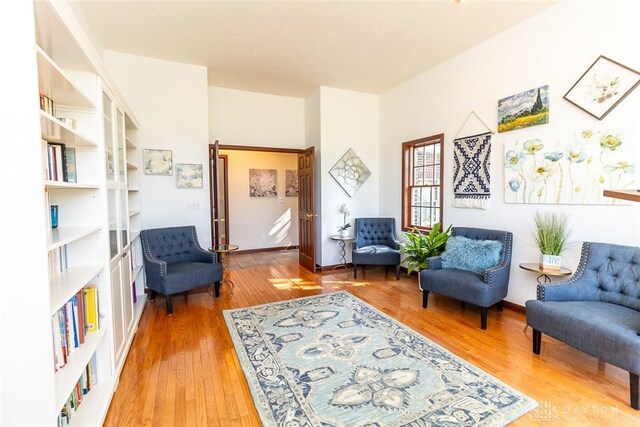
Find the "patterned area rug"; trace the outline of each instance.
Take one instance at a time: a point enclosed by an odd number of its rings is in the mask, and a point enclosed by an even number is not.
[[[537,402],[508,386],[346,292],[346,291],[233,310],[224,311],[225,319],[264,426],[459,426],[497,426],[509,423],[537,406]]]

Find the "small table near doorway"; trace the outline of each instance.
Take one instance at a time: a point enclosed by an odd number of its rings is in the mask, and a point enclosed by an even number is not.
[[[572,270],[562,267],[558,270],[546,270],[541,267],[539,263],[520,263],[519,266],[523,270],[539,273],[537,280],[538,284],[548,283],[552,282],[549,276],[568,276],[572,274]]]
[[[351,237],[347,236],[344,237],[339,235],[331,235],[331,239],[339,243],[340,264],[336,265],[333,269],[340,268],[348,268],[346,261],[346,253],[345,246],[346,242],[351,242],[355,240],[355,237]]]
[[[229,262],[228,257],[230,253],[239,249],[239,245],[227,244],[221,245],[215,245],[209,248],[210,251],[214,252],[220,256],[220,260],[223,268],[223,277],[220,285],[227,284],[232,289],[234,288],[234,284],[230,278],[228,268]]]

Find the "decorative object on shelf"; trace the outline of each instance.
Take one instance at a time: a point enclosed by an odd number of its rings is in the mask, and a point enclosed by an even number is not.
[[[60,117],[56,118],[62,123],[64,124],[73,130],[76,130],[77,128],[77,120],[69,118]]]
[[[596,60],[569,90],[564,96],[566,100],[597,119],[601,120],[612,110],[632,91],[640,84],[640,72],[619,63],[611,59],[601,55]]]
[[[224,310],[223,315],[263,425],[284,425],[295,415],[295,421],[301,425],[431,425],[435,424],[486,425],[506,425],[536,407],[537,402],[424,337],[345,291],[231,310]]]
[[[561,266],[561,254],[566,248],[571,231],[568,225],[568,215],[558,212],[546,212],[544,213],[536,212],[534,216],[535,230],[532,235],[534,240],[540,251],[540,267],[545,270],[554,271],[560,270]]]
[[[72,183],[77,183],[77,177],[76,156],[76,152],[75,148],[71,147],[66,147],[65,149],[66,157],[65,155],[66,160],[65,169],[66,167],[67,182]]]
[[[203,188],[203,168],[202,164],[176,164],[176,186],[181,189],[188,188]]]
[[[330,174],[347,194],[352,197],[356,192],[368,178],[372,173],[357,155],[354,150],[350,148],[329,171]]]
[[[340,234],[340,237],[347,237],[349,233],[348,229],[351,227],[351,223],[347,222],[347,219],[350,213],[350,211],[347,205],[348,204],[342,204],[339,209],[338,212],[343,215],[343,225],[337,227]]]
[[[58,227],[58,209],[59,211],[58,205],[54,204],[50,206],[50,214],[51,228],[55,229],[56,228]]]
[[[151,149],[144,149],[144,166],[145,174],[150,175],[158,175],[169,176],[173,174],[172,152],[171,150]]]
[[[546,85],[503,98],[498,101],[498,132],[500,133],[532,126],[549,123],[549,103],[548,92],[549,86]]]
[[[542,140],[535,138],[523,142],[505,143],[505,203],[558,204],[619,204],[620,202],[603,196],[603,190],[610,188],[633,188],[635,175],[634,146],[626,142],[622,135],[616,132],[585,129],[576,133],[566,142],[555,143],[553,147],[547,147]]]
[[[285,197],[298,197],[299,184],[298,183],[298,170],[285,170]]]
[[[444,252],[446,243],[451,234],[452,224],[443,232],[441,223],[437,222],[427,234],[414,227],[411,231],[402,233],[406,240],[402,246],[401,250],[406,256],[403,262],[407,262],[407,275],[411,274],[414,270],[419,271],[428,267],[428,258],[440,255]]]
[[[249,169],[249,193],[250,197],[277,197],[277,169]]]

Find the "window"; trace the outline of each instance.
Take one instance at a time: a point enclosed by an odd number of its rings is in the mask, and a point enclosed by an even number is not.
[[[443,161],[442,145],[445,134],[440,134],[403,143],[402,147],[403,153],[403,191],[402,230],[409,230],[414,227],[426,230],[431,229],[435,223],[442,222],[442,201],[443,191],[442,187]]]

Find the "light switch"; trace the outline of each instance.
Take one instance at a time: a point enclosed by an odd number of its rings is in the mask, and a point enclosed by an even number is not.
[[[199,210],[200,208],[200,202],[198,201],[191,201],[187,203],[187,210]]]

